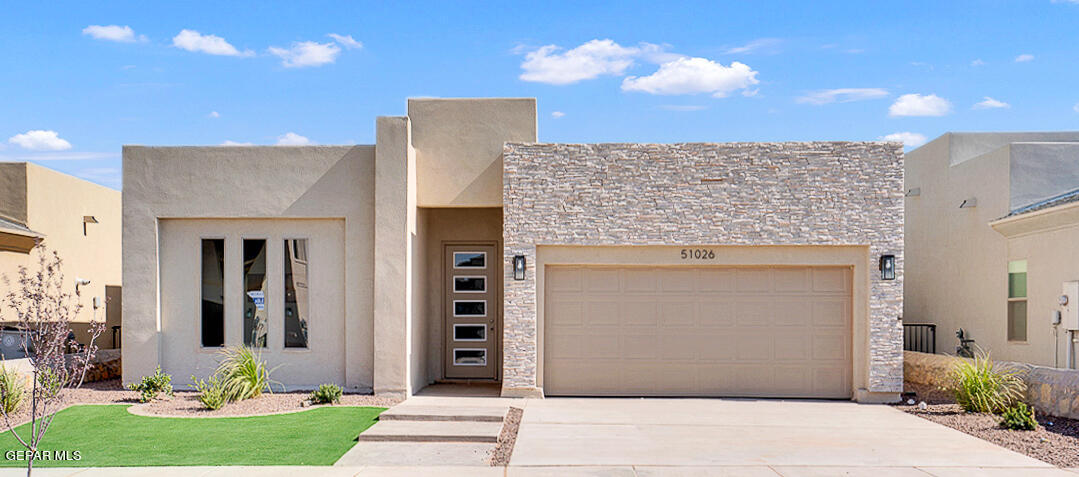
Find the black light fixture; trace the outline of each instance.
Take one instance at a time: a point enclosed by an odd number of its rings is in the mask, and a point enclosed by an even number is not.
[[[896,275],[895,268],[895,255],[888,254],[880,256],[879,267],[881,274],[881,280],[895,280]]]
[[[516,255],[513,259],[513,274],[515,280],[524,280],[525,278],[526,259],[524,255]]]

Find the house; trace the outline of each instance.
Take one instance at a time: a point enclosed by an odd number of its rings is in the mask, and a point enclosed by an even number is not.
[[[63,262],[62,270],[65,276],[65,291],[73,294],[78,286],[84,309],[72,320],[77,340],[83,343],[88,341],[88,322],[93,321],[106,321],[106,329],[96,343],[104,349],[118,347],[120,338],[121,306],[121,192],[37,165],[24,162],[2,162],[0,166],[0,275],[6,275],[12,282],[10,286],[14,289],[19,267],[25,266],[34,271],[39,258],[35,250],[43,244],[50,252],[58,252]],[[21,354],[21,347],[15,339],[0,343],[0,352],[10,358],[12,354]],[[0,322],[7,326],[15,325],[17,318],[11,315],[11,310],[0,310]],[[5,294],[11,290],[0,283],[0,291]]]
[[[180,383],[212,372],[220,346],[246,344],[260,347],[277,380],[294,389],[332,382],[385,395],[408,395],[433,382],[499,382],[504,396],[591,395],[767,396],[894,400],[902,388],[903,174],[901,146],[897,143],[843,142],[644,144],[538,144],[535,99],[410,99],[406,116],[377,118],[375,145],[276,147],[124,147],[124,381],[133,381],[160,365]]]
[[[906,155],[906,249],[907,253],[904,322],[936,324],[936,352],[955,353],[959,344],[955,334],[960,328],[973,343],[968,347],[988,351],[993,358],[1054,367],[1075,368],[1074,347],[1075,329],[1079,327],[1079,315],[1072,317],[1060,303],[1067,287],[1079,287],[1079,214],[1079,132],[973,133],[950,132]],[[1079,303],[1078,289],[1072,293],[1072,304]]]

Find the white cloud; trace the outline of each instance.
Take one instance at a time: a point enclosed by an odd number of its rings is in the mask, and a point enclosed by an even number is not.
[[[849,102],[881,98],[888,95],[888,91],[881,88],[840,88],[836,89],[822,90],[810,93],[796,99],[796,102],[816,105],[820,105],[838,102],[842,103]]]
[[[1014,61],[1018,63],[1019,62],[1027,62],[1032,61],[1034,60],[1034,56],[1030,54],[1021,54],[1016,57]]]
[[[1079,113],[1079,103],[1077,103],[1073,106],[1072,110],[1078,113]]]
[[[980,59],[974,59],[970,64],[971,66],[976,67],[985,65],[984,61]]]
[[[19,134],[9,138],[8,142],[29,150],[50,151],[58,151],[71,149],[72,145],[67,141],[59,137],[57,132],[50,130],[30,130],[25,133]]]
[[[892,142],[899,142],[903,143],[905,147],[910,148],[918,147],[926,142],[927,138],[922,134],[910,132],[898,132],[879,137],[880,140]]]
[[[278,137],[276,145],[281,146],[299,146],[311,144],[311,141],[306,137],[297,134],[293,132],[289,132]]]
[[[565,113],[564,113],[560,111],[554,111],[551,113],[551,117],[555,119],[561,118],[565,116]]]
[[[334,63],[341,51],[340,47],[333,43],[318,43],[313,41],[295,42],[288,48],[270,47],[268,51],[272,54],[282,59],[282,65],[288,68],[311,67],[319,66],[330,63]]]
[[[363,44],[355,39],[350,35],[341,35],[334,33],[330,33],[326,36],[328,36],[343,46],[347,49],[355,49],[362,48]]]
[[[642,53],[642,47],[624,47],[609,39],[594,39],[567,51],[555,45],[547,45],[526,54],[521,66],[524,71],[519,77],[522,81],[538,82],[557,85],[569,84],[584,80],[593,79],[602,75],[623,75],[626,69],[634,64],[634,58]]]
[[[774,53],[778,52],[777,48],[783,41],[777,38],[761,38],[749,42],[743,45],[729,48],[724,52],[727,54],[741,54],[764,53]]]
[[[206,53],[211,55],[232,56],[250,56],[254,54],[251,50],[240,51],[221,37],[210,34],[204,35],[194,30],[185,29],[173,38],[173,46],[189,51]]]
[[[254,146],[254,143],[248,142],[239,142],[230,140],[226,140],[219,145],[224,146],[235,147],[248,146]]]
[[[110,25],[90,25],[82,30],[83,34],[99,40],[130,43],[137,41],[145,41],[148,39],[143,35],[136,36],[132,28],[128,26]]]
[[[220,116],[220,114],[216,111],[212,111],[206,115],[208,116],[206,117],[213,118],[219,118]]]
[[[904,116],[943,116],[947,114],[951,111],[951,103],[945,99],[933,94],[928,95],[914,94],[906,94],[899,97],[889,108],[889,116],[897,117]]]
[[[1010,108],[1010,104],[995,99],[990,97],[986,96],[983,101],[979,102],[974,105],[972,109],[989,109]]]
[[[705,58],[695,57],[693,58],[679,58],[662,64],[655,73],[642,77],[630,76],[624,79],[621,86],[623,91],[638,91],[662,95],[709,93],[718,98],[724,97],[737,90],[748,91],[750,86],[760,83],[755,77],[758,73],[745,64],[733,61],[729,67]]]

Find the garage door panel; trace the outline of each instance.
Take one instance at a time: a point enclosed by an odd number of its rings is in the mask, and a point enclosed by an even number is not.
[[[697,288],[699,292],[708,293],[728,293],[734,291],[735,277],[735,271],[732,269],[697,269]]]
[[[726,267],[596,267],[552,266],[546,269],[544,340],[544,389],[550,395],[685,395],[791,397],[849,397],[851,393],[851,308],[849,268],[777,267],[746,268]],[[571,286],[550,286],[568,276]],[[572,286],[573,280],[582,277],[579,287]]]

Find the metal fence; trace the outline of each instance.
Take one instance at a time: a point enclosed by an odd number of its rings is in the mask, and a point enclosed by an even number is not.
[[[936,354],[936,324],[903,323],[904,337],[904,350]]]

